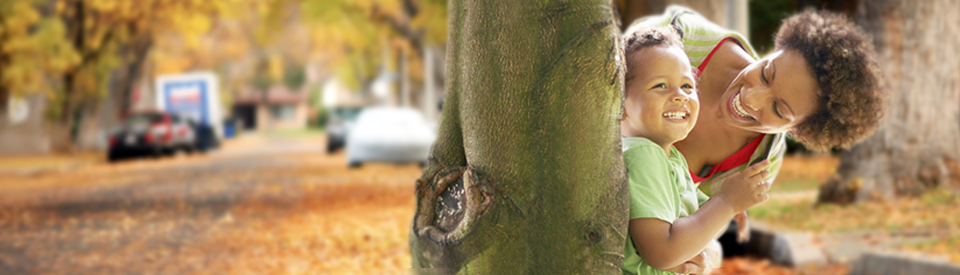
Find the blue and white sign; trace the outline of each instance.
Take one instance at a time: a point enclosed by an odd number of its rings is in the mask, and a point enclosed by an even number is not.
[[[198,123],[212,126],[219,135],[222,131],[220,123],[222,116],[220,109],[218,79],[215,74],[207,72],[159,76],[156,81],[156,102],[158,109],[173,113],[177,113]]]

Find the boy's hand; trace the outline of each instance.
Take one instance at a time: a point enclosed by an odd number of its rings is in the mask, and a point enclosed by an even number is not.
[[[717,240],[712,240],[699,255],[703,255],[704,259],[704,265],[705,267],[704,274],[710,274],[712,270],[721,267],[723,257],[722,248],[720,244]]]
[[[664,270],[666,271],[680,274],[703,275],[710,274],[713,269],[719,268],[722,261],[722,249],[718,241],[714,240],[707,245],[702,252],[680,265]]]
[[[740,212],[732,218],[738,224],[737,237],[737,243],[743,243],[749,240],[750,234],[750,229],[749,224],[748,217],[746,212]]]
[[[708,274],[705,265],[704,253],[700,253],[684,263],[680,265],[670,268],[664,270],[664,271],[671,272],[679,274],[689,274],[693,275]]]
[[[733,174],[724,181],[716,197],[718,197],[725,202],[732,208],[734,212],[742,212],[755,205],[767,200],[769,196],[764,193],[770,189],[770,183],[764,180],[768,177],[770,172],[764,169],[772,163],[768,160],[763,161],[748,167],[743,171]]]

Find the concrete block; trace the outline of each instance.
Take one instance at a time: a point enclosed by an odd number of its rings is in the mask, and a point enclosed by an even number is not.
[[[882,252],[866,252],[855,265],[850,275],[955,275],[960,274],[960,265],[951,263],[943,259],[938,259],[927,257],[922,257],[907,255],[902,253]]]

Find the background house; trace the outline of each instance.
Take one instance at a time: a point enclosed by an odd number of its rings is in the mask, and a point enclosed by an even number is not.
[[[282,85],[274,85],[266,91],[258,90],[250,86],[243,87],[233,100],[232,115],[237,121],[237,126],[244,130],[251,131],[298,129],[305,129],[308,125],[308,99],[307,84],[298,90],[291,90]]]

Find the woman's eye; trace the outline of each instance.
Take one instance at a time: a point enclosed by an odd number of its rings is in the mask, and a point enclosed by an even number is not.
[[[766,67],[768,66],[765,66],[761,68],[761,76],[763,83],[769,85],[769,81],[766,76]],[[769,65],[769,62],[768,63]]]

